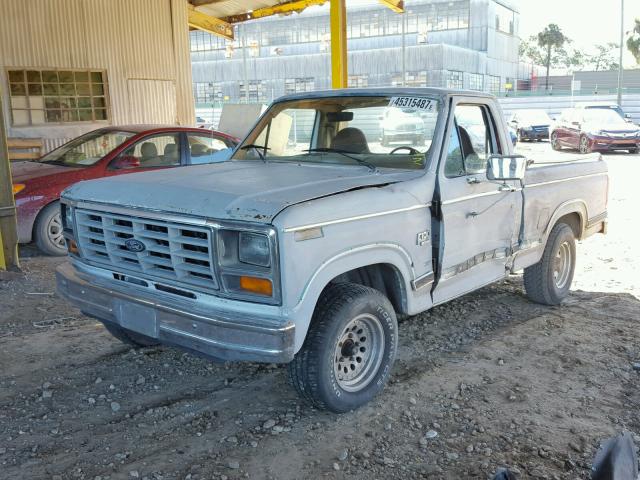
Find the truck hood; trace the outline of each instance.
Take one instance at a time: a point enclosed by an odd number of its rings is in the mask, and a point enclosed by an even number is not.
[[[392,169],[384,169],[374,174],[363,166],[339,166],[323,164],[308,164],[243,161],[232,161],[223,163],[124,175],[110,178],[77,183],[64,192],[63,197],[78,201],[92,202],[215,219],[227,219],[270,223],[276,215],[288,206],[314,199],[356,189],[389,184],[418,177],[423,174],[423,170],[403,171]]]

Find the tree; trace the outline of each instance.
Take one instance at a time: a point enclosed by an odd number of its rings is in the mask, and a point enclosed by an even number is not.
[[[591,55],[588,55],[588,62],[595,71],[604,70],[618,70],[618,62],[616,58],[619,45],[613,41],[605,44],[599,44],[595,45],[595,54]]]
[[[562,47],[566,43],[568,39],[562,32],[558,25],[554,24],[549,24],[543,31],[538,33],[537,37],[538,45],[546,50],[544,65],[546,66],[545,89],[548,90],[549,72],[552,61],[552,54],[554,50]]]
[[[553,49],[549,64],[551,68],[564,68],[567,73],[577,70],[582,70],[589,59],[585,53],[573,47],[570,39],[565,37],[566,46]],[[525,40],[522,40],[519,47],[519,52],[520,58],[536,65],[545,65],[547,62],[547,49],[542,47],[538,43],[538,37],[534,35]]]
[[[628,37],[626,43],[628,50],[632,53],[635,58],[637,63],[640,64],[640,18],[635,18],[635,26],[631,32],[631,36]]]

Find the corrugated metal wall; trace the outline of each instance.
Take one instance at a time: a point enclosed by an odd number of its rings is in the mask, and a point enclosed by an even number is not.
[[[110,125],[133,123],[143,117],[147,122],[190,124],[194,122],[187,16],[187,1],[180,0],[0,0],[0,87],[5,97],[5,117],[9,126],[9,135],[19,137],[43,137],[47,145],[57,144],[61,139],[72,137],[103,125],[104,123],[51,124],[26,127],[11,127],[6,68],[97,69],[106,70],[109,87]],[[143,81],[130,88],[132,79]],[[136,111],[143,105],[145,112]]]

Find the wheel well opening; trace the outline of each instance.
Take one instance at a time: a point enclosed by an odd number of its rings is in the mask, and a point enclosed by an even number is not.
[[[405,284],[401,273],[395,266],[388,264],[374,264],[351,270],[340,275],[331,280],[327,286],[337,283],[354,283],[376,289],[385,295],[389,300],[393,306],[396,313],[403,314],[407,313],[406,291]]]
[[[582,229],[581,218],[577,211],[569,214],[565,215],[558,219],[557,223],[555,224],[564,223],[571,227],[576,238],[580,238],[582,233]]]

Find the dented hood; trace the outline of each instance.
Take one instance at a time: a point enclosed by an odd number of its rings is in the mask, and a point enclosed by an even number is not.
[[[75,200],[146,209],[216,219],[228,219],[270,223],[276,215],[288,206],[313,199],[359,188],[393,183],[417,177],[424,173],[420,170],[404,171],[384,169],[374,173],[363,166],[315,164],[307,164],[243,161],[232,161],[218,164],[195,166],[125,175],[104,179],[81,182],[67,189],[62,196]]]

